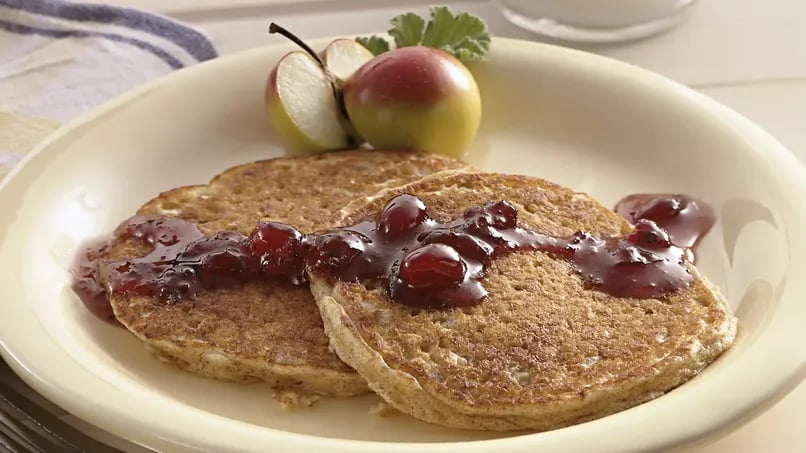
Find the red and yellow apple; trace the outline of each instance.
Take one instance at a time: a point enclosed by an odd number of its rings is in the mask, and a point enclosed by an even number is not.
[[[350,122],[360,136],[374,147],[390,149],[414,149],[455,156],[460,155],[475,136],[481,119],[481,102],[478,88],[472,75],[460,61],[444,51],[428,47],[417,46],[401,48],[381,54],[360,67],[353,75],[348,78],[343,90],[344,102]]]

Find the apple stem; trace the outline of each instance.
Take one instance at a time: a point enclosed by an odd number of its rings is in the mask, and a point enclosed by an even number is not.
[[[277,33],[285,37],[290,40],[296,44],[304,50],[312,57],[318,62],[321,67],[327,69],[324,63],[319,57],[306,43],[289,31],[283,27],[272,22],[269,27],[269,33],[272,34]]]
[[[292,41],[304,50],[318,63],[330,80],[330,83],[339,113],[340,121],[347,134],[348,143],[352,146],[362,143],[362,142],[350,121],[347,112],[344,102],[341,83],[344,83],[332,74],[316,52],[313,51],[305,42],[283,27],[273,22],[269,26],[269,33],[273,34],[277,33]]]

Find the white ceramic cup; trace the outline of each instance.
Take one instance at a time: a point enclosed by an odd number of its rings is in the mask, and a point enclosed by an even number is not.
[[[695,0],[495,0],[506,18],[519,27],[550,37],[563,40],[582,42],[615,42],[642,38],[665,30],[677,24]]]

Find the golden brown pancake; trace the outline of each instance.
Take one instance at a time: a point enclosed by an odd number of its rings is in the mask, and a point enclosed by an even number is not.
[[[417,309],[388,300],[385,289],[362,283],[344,283],[311,274],[311,284],[327,333],[338,356],[368,381],[370,388],[397,409],[421,420],[449,427],[483,430],[547,430],[583,422],[623,410],[664,394],[698,374],[734,342],[736,322],[723,297],[689,264],[694,280],[689,287],[665,299],[640,299],[620,298],[587,288],[568,262],[537,252],[519,252],[494,260],[482,281],[490,295],[478,305],[470,308]],[[508,200],[519,210],[519,226],[555,236],[569,236],[580,229],[600,236],[620,235],[632,229],[626,221],[588,196],[538,178],[497,174],[459,173],[428,178],[348,206],[340,220],[347,226],[376,216],[391,197],[404,193],[416,195],[426,203],[433,218],[442,223],[460,217],[466,208],[490,201]]]
[[[264,380],[276,387],[326,395],[353,395],[368,391],[364,380],[330,351],[319,314],[309,289],[277,281],[249,283],[242,287],[204,292],[194,299],[171,304],[160,302],[157,298],[113,293],[110,298],[115,315],[122,324],[166,360],[197,374],[225,380]],[[333,226],[329,221],[333,214],[350,201],[388,187],[404,184],[438,172],[467,169],[466,165],[455,160],[403,151],[379,151],[357,150],[317,155],[266,160],[232,168],[215,177],[208,185],[183,187],[165,192],[139,209],[137,215],[164,215],[190,220],[207,236],[226,229],[248,234],[260,219],[291,224],[306,233]],[[116,261],[141,257],[151,251],[139,242],[118,240],[110,247],[109,260]]]

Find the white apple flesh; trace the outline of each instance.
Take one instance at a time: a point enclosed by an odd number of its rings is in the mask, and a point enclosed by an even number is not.
[[[343,81],[348,79],[354,72],[374,57],[370,51],[356,41],[349,39],[336,39],[330,43],[322,53],[322,58],[329,71],[339,79]]]
[[[284,56],[277,64],[268,78],[265,94],[266,107],[269,119],[278,134],[282,136],[290,147],[297,151],[319,152],[329,150],[346,148],[349,142],[348,135],[342,126],[339,111],[334,94],[331,80],[319,63],[311,56],[302,51],[292,51]]]

